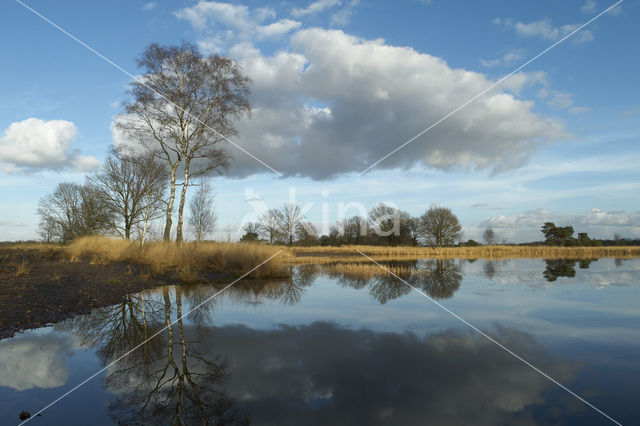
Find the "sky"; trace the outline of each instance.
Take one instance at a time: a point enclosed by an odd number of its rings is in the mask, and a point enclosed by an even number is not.
[[[600,238],[640,237],[640,105],[638,91],[640,29],[637,25],[640,0],[626,0],[575,33],[571,33],[616,2],[596,0],[491,1],[487,2],[323,0],[305,2],[109,1],[98,2],[23,0],[2,2],[0,17],[0,191],[0,240],[36,239],[38,201],[63,181],[81,182],[99,166],[111,146],[123,137],[112,127],[127,98],[126,87],[139,72],[135,60],[150,43],[177,44],[186,41],[197,45],[203,53],[228,56],[237,61],[251,81],[252,116],[237,122],[238,134],[226,147],[232,159],[230,170],[214,180],[219,239],[240,237],[236,230],[264,210],[295,200],[321,231],[343,215],[350,216],[384,201],[417,216],[433,205],[451,208],[463,224],[463,238],[480,240],[483,229],[490,225],[502,240],[517,242],[541,240],[540,226],[548,220]],[[426,129],[424,133],[392,154],[385,156]]]

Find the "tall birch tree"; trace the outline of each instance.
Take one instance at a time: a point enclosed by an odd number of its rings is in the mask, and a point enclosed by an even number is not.
[[[228,155],[220,143],[237,133],[235,125],[238,119],[250,113],[250,104],[248,100],[250,79],[242,74],[240,66],[231,59],[217,55],[203,56],[194,45],[186,43],[176,46],[164,46],[154,43],[143,52],[136,63],[145,73],[131,85],[129,92],[131,99],[125,106],[125,113],[118,118],[117,127],[167,164],[170,186],[165,215],[164,241],[170,238],[178,174],[183,174],[178,209],[178,222],[176,228],[176,240],[179,244],[183,239],[183,219],[187,190],[193,178],[220,171],[228,166]]]

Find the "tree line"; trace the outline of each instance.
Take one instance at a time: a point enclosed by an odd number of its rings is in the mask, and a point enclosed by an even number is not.
[[[288,202],[280,208],[267,210],[256,222],[251,222],[244,225],[241,241],[246,242],[262,241],[273,244],[302,245],[340,245],[344,244],[383,245],[395,246],[402,245],[414,245],[448,246],[460,241],[462,228],[458,219],[449,208],[441,207],[430,207],[421,217],[414,217],[406,212],[382,203],[368,211],[367,217],[355,216],[339,221],[330,226],[328,234],[320,235],[316,227],[306,219],[299,206]]]

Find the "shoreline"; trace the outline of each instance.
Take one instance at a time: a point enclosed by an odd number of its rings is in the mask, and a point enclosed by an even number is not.
[[[9,255],[16,258],[18,262],[6,261],[8,250],[0,250],[0,257],[5,259],[0,272],[0,340],[11,337],[21,331],[43,327],[80,315],[89,313],[93,309],[120,303],[127,295],[166,285],[176,285],[185,284],[177,277],[175,272],[148,276],[144,265],[124,262],[110,262],[103,264],[93,264],[89,261],[68,262],[61,258],[61,252],[49,252],[44,254],[35,250],[20,250],[12,249]],[[206,282],[212,285],[223,284],[235,278],[235,274],[208,273],[206,279],[199,279],[193,282]],[[18,275],[16,265],[27,261],[28,271]]]
[[[101,258],[91,254],[70,260],[66,247],[44,246],[0,248],[0,339],[8,338],[21,331],[47,326],[69,318],[88,313],[93,309],[119,303],[129,294],[166,285],[188,285],[192,283],[205,283],[211,285],[222,285],[238,277],[242,271],[228,272],[229,268],[214,267],[206,264],[201,268],[189,267],[187,271],[176,267],[154,272],[152,265],[129,260]],[[353,246],[277,247],[272,250],[280,248],[285,250],[282,262],[283,267],[316,264],[321,265],[334,264],[336,270],[356,271],[362,269],[354,264],[365,266],[371,261],[357,252],[358,249],[378,261],[407,261],[419,259],[479,259],[492,260],[513,258],[566,259],[622,258],[627,259],[640,257],[640,246],[592,247],[507,246],[455,247],[438,248],[416,247]],[[371,275],[382,271],[366,271]],[[255,249],[245,245],[247,250]]]

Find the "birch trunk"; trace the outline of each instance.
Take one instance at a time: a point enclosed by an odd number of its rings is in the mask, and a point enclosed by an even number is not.
[[[181,192],[179,208],[178,217],[177,231],[176,236],[176,242],[179,244],[183,242],[183,216],[186,197],[186,193],[188,188],[189,180],[189,169],[190,165],[188,159],[185,163],[184,179],[183,186]]]
[[[175,197],[175,193],[176,179],[175,175],[176,173],[176,166],[172,166],[171,170],[170,193],[170,197],[168,203],[167,202],[166,220],[163,238],[164,241],[170,241],[170,235],[172,224],[172,210]]]

